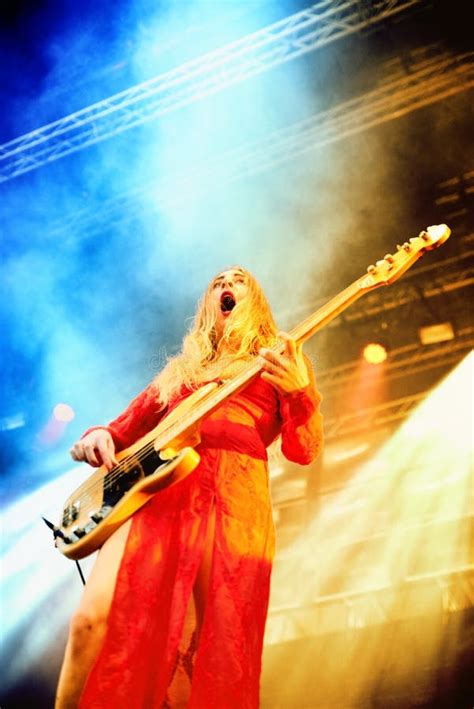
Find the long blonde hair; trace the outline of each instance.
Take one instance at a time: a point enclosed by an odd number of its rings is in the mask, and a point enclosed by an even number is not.
[[[154,381],[159,393],[159,403],[163,409],[183,387],[192,390],[197,388],[203,383],[235,372],[238,367],[256,356],[261,347],[270,347],[275,343],[277,330],[269,304],[257,280],[246,270],[239,266],[231,266],[233,270],[238,269],[245,275],[248,288],[245,298],[237,303],[226,320],[226,325],[221,338],[217,338],[215,305],[211,301],[212,286],[215,279],[211,281],[198,305],[197,310],[190,328],[183,340],[181,351],[170,359]]]

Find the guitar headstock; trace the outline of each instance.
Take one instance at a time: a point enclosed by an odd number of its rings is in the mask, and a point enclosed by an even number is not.
[[[411,238],[401,246],[397,244],[397,251],[394,255],[388,254],[381,260],[367,268],[367,275],[363,276],[358,280],[359,286],[362,290],[370,290],[379,286],[391,284],[407,271],[426,251],[434,249],[440,246],[449,238],[451,231],[446,224],[430,226],[416,237]]]

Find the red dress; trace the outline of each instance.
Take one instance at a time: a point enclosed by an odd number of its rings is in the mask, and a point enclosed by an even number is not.
[[[256,709],[259,705],[259,679],[274,546],[274,529],[269,491],[266,447],[281,433],[283,454],[291,461],[308,465],[320,451],[322,438],[320,398],[313,382],[301,392],[283,396],[259,377],[244,390],[227,401],[201,424],[200,465],[180,483],[158,493],[134,515],[118,576],[104,645],[88,677],[80,702],[80,709],[159,709],[178,706],[193,709]],[[156,391],[150,384],[109,427],[118,451],[127,447],[159,423]],[[210,510],[215,511],[215,534],[206,608],[197,649],[193,623],[193,586],[202,556]]]

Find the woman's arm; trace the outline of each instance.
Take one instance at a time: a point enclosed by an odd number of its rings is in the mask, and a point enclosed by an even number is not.
[[[278,392],[282,425],[282,451],[289,460],[302,464],[308,464],[314,460],[321,450],[323,441],[322,418],[319,408],[321,397],[317,389],[314,372],[309,359],[303,354],[301,345],[297,345],[286,333],[279,333],[279,337],[286,341],[285,350],[280,354],[265,348],[260,351],[264,371],[261,378],[272,384]]]
[[[308,360],[308,369],[309,383],[305,388],[293,393],[280,394],[280,413],[282,420],[282,441],[281,448],[283,453],[288,460],[304,465],[311,463],[321,452],[323,444],[323,419],[320,409],[321,397],[317,389],[313,370]]]
[[[165,409],[160,409],[157,388],[151,383],[147,388],[134,398],[123,412],[106,426],[96,426],[89,428],[71,449],[72,459],[86,461],[95,467],[104,464],[109,468],[116,464],[115,453],[128,447],[155,427],[165,413]]]

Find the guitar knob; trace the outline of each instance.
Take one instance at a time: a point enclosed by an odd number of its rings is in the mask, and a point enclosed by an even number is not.
[[[86,533],[86,530],[82,527],[75,527],[77,528],[73,528],[72,532],[79,538],[83,537]]]

